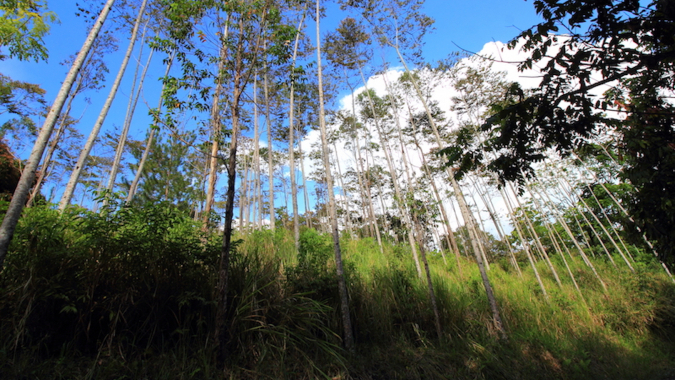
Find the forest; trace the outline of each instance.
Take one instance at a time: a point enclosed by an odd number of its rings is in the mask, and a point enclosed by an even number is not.
[[[425,0],[88,0],[64,8],[46,0],[0,0],[0,379],[675,379],[675,84],[675,3],[668,0],[535,0],[527,4],[538,18],[504,42],[492,41],[475,53],[446,41],[441,59],[429,59],[426,44],[443,14],[428,15]],[[48,38],[61,21],[74,25],[66,41]],[[59,63],[48,58],[66,49],[72,55]],[[21,69],[33,72],[39,83],[22,80]]]

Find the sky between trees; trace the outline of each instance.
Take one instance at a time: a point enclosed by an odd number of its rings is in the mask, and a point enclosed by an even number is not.
[[[522,56],[515,51],[499,50],[522,29],[527,29],[539,21],[531,2],[486,0],[466,2],[449,2],[441,0],[429,0],[424,3],[423,12],[435,19],[433,31],[424,36],[423,58],[428,62],[445,59],[449,55],[462,49],[510,62],[522,61]],[[61,63],[76,52],[86,35],[87,28],[82,16],[76,16],[79,12],[75,1],[51,1],[48,6],[58,14],[60,23],[52,25],[50,33],[45,39],[50,58],[45,62],[20,61],[13,59],[0,61],[0,72],[16,80],[37,84],[47,91],[45,99],[50,104],[58,90],[68,68]],[[163,74],[162,57],[153,59],[145,81],[142,97],[132,125],[131,138],[138,140],[144,139],[150,119],[147,109],[155,106],[162,86],[158,80]],[[134,70],[128,69],[101,133],[118,133],[122,126]],[[71,115],[82,118],[77,127],[83,135],[87,136],[108,93],[105,88],[96,92],[89,91],[86,95],[90,100],[90,105],[80,99]],[[103,58],[110,71],[106,84],[110,84],[122,58],[128,38],[127,31],[118,34],[120,48],[116,52]],[[331,32],[345,15],[335,4],[326,2],[326,16],[322,21],[322,35]],[[508,79],[536,85],[536,74],[518,73],[515,63],[496,64],[495,69],[509,72]],[[341,88],[334,107],[343,109],[349,102],[348,90]],[[392,63],[391,75],[394,80],[402,71],[394,56],[388,58]],[[308,149],[318,138],[318,131],[311,131],[302,147]],[[30,152],[31,144],[25,144],[14,152],[19,157],[26,158]],[[368,84],[377,90],[383,89],[384,83],[372,77]],[[448,94],[439,94],[438,100],[447,104]],[[103,148],[95,146],[92,155],[103,154]],[[137,45],[131,64],[135,64],[140,49]],[[315,23],[308,17],[307,27],[310,31]],[[263,146],[268,145],[264,132],[260,139]],[[308,172],[314,163],[307,159]],[[119,11],[113,10],[112,17],[119,17]],[[316,38],[309,32],[308,36],[312,41]],[[358,86],[357,93],[364,90],[363,86]],[[379,56],[374,61],[381,61],[378,51],[374,54]],[[144,56],[150,50],[146,46]],[[350,165],[346,160],[342,165]],[[342,154],[338,157],[348,157]]]

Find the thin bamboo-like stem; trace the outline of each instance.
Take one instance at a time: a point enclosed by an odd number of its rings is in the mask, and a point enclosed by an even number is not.
[[[516,217],[511,201],[504,189],[500,189],[501,193],[510,216],[511,216],[512,222],[519,236],[527,257],[532,269],[535,276],[546,301],[549,302],[548,294],[544,285],[542,281],[534,259],[530,250],[529,243],[526,241],[525,236]]]
[[[575,206],[574,197],[571,193],[564,185],[561,180],[559,188],[561,189],[566,196],[572,207],[576,208],[580,212],[578,212],[583,219],[596,237],[613,266],[618,269],[618,268],[609,250],[606,246],[601,236],[593,226],[584,213]],[[580,227],[583,231],[583,229],[580,223]],[[588,241],[590,245],[590,238]],[[569,182],[566,183],[569,185]],[[576,219],[576,212],[575,217]]]
[[[544,191],[541,193],[546,197],[549,204],[553,205],[552,210],[556,215],[557,220],[561,222],[561,224],[570,238],[571,238],[574,244],[577,248],[581,257],[588,267],[590,267],[596,278],[602,286],[604,291],[607,292],[608,290],[606,285],[604,281],[600,276],[595,267],[585,253],[583,249],[564,219],[561,212],[555,205],[552,201],[548,193]]]
[[[483,192],[481,190],[479,181],[472,179],[474,185],[481,199],[485,205],[496,229],[501,242],[502,242],[506,245],[509,252],[509,257],[512,264],[516,269],[518,274],[522,279],[522,271],[519,266],[515,256],[514,250],[510,241],[506,238],[503,226],[500,221],[496,216],[495,208],[491,198],[488,193],[487,185],[484,185]]]
[[[61,212],[69,205],[85,163],[97,138],[99,132],[106,118],[121,82],[136,41],[139,27],[147,4],[147,0],[143,0],[138,13],[131,35],[129,44],[125,55],[119,69],[115,80],[112,85],[108,96],[94,125],[87,141],[81,152],[67,184],[58,207]]]
[[[139,60],[142,56],[144,43],[141,43],[139,50],[139,58],[137,62],[132,83],[131,90],[132,95],[129,98],[123,129],[120,135],[114,159],[109,176],[109,178],[106,189],[110,191],[113,190],[124,150],[128,134],[133,118],[148,69],[152,60],[154,49],[151,50],[144,68],[141,75],[137,88],[136,87],[136,83],[138,79],[138,73],[141,65]],[[141,38],[141,42],[145,41],[145,35],[148,23],[147,20]],[[133,94],[134,89],[137,91]]]
[[[555,268],[552,264],[544,246],[542,244],[539,236],[535,229],[533,224],[526,212],[527,211],[523,209],[524,214],[524,218],[528,226],[537,246],[542,254],[558,285],[562,287],[562,284]],[[522,208],[520,202],[516,196],[515,200],[518,206],[518,207]],[[515,195],[515,191],[509,182],[509,188]]]
[[[140,161],[133,181],[129,188],[129,192],[126,199],[126,203],[130,203],[134,196],[137,190],[139,182],[141,178],[145,164],[149,155],[154,140],[154,136],[156,132],[156,128],[152,127],[151,126],[149,135],[146,142],[144,151]],[[176,54],[171,54],[168,60],[165,73],[165,76],[167,76],[172,66]],[[163,103],[163,97],[160,95],[156,116],[160,116]],[[166,86],[167,85],[163,84],[161,93],[163,93]]]

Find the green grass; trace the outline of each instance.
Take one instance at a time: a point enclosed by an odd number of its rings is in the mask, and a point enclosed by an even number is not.
[[[341,240],[357,351],[350,353],[341,349],[341,323],[331,237],[309,230],[302,231],[300,252],[296,252],[291,231],[280,229],[236,234],[237,250],[232,256],[228,316],[228,358],[224,372],[216,368],[212,343],[216,273],[221,237],[202,234],[199,224],[163,205],[94,214],[76,209],[65,215],[39,206],[25,211],[0,278],[0,374],[6,379],[282,379],[665,379],[675,372],[675,287],[654,263],[640,263],[635,274],[596,258],[593,262],[608,287],[607,293],[579,258],[569,263],[584,296],[582,300],[557,257],[551,257],[564,285],[558,286],[544,262],[537,263],[550,299],[546,301],[528,263],[521,263],[523,278],[502,259],[492,263],[489,273],[509,339],[498,340],[477,266],[463,256],[461,274],[453,257],[446,266],[438,254],[429,254],[434,286],[441,314],[443,337],[437,337],[426,284],[418,276],[408,247],[385,243],[383,254],[373,239]]]

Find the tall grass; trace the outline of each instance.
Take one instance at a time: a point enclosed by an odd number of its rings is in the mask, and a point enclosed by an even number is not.
[[[641,263],[635,273],[614,267],[599,258],[593,262],[610,289],[607,293],[579,259],[569,263],[582,292],[583,301],[568,278],[559,287],[543,263],[539,269],[550,297],[545,301],[530,267],[522,264],[523,278],[504,262],[494,261],[489,274],[509,336],[508,342],[497,339],[478,269],[470,259],[461,259],[462,276],[452,259],[445,265],[438,255],[429,255],[433,282],[441,314],[443,336],[438,339],[426,284],[418,276],[408,247],[386,243],[383,254],[372,239],[342,239],[342,243],[357,353],[350,354],[341,349],[339,299],[330,237],[310,229],[302,230],[300,250],[296,253],[292,233],[284,229],[239,232],[231,266],[228,313],[229,355],[224,373],[216,368],[212,343],[216,273],[221,237],[201,232],[201,226],[166,204],[139,208],[108,208],[97,214],[75,209],[62,214],[42,206],[25,210],[0,279],[0,373],[2,378],[116,379],[315,378],[372,379],[540,379],[658,379],[673,373],[675,354],[675,288],[653,263]],[[561,274],[567,271],[552,257]]]

